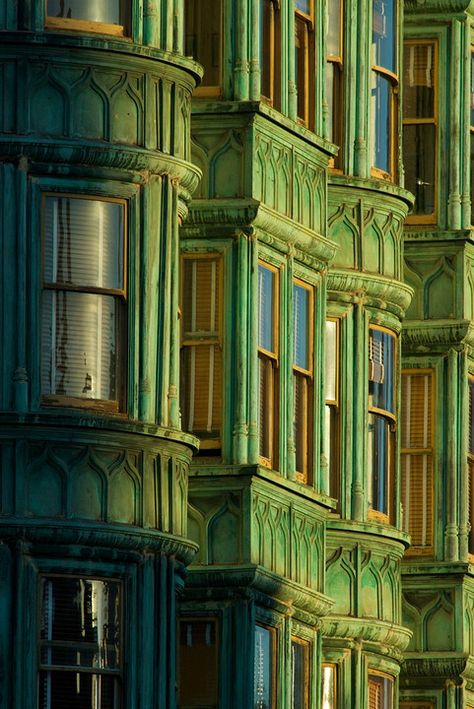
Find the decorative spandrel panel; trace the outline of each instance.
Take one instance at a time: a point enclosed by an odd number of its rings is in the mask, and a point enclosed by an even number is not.
[[[244,562],[242,537],[243,531],[242,520],[242,499],[239,491],[219,494],[206,494],[195,489],[190,491],[188,506],[188,537],[199,545],[199,550],[192,563],[198,565],[216,565],[240,563]]]
[[[414,288],[415,294],[407,313],[407,318],[416,320],[429,319],[451,319],[463,316],[462,294],[463,290],[462,256],[452,249],[443,251],[438,248],[429,247],[424,249],[422,245],[411,244],[405,248],[405,282]]]
[[[403,624],[412,631],[412,636],[406,652],[449,652],[457,649],[454,593],[452,589],[444,590],[440,587],[427,590],[418,589],[404,591],[402,598]]]

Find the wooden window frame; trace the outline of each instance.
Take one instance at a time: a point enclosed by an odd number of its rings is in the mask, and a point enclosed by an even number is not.
[[[309,709],[310,705],[310,691],[311,687],[310,678],[310,668],[311,648],[311,644],[308,640],[292,635],[291,640],[291,645],[293,650],[293,644],[298,645],[304,648],[303,653],[303,675],[304,679],[303,694],[303,703],[304,701],[303,709]],[[292,653],[291,671],[292,683],[292,689],[293,687],[293,674],[294,670],[293,655]],[[292,699],[295,697],[292,691]]]
[[[311,6],[311,10],[309,14],[303,12],[297,8],[296,3],[294,7],[295,15],[295,47],[297,47],[297,43],[298,33],[297,28],[300,23],[304,30],[305,45],[301,51],[304,51],[303,90],[303,116],[299,115],[299,101],[301,94],[299,83],[299,73],[297,64],[295,62],[295,82],[297,90],[297,121],[311,130],[314,124],[314,114],[315,82],[314,78],[315,70],[315,37],[314,0],[309,0]]]
[[[126,7],[128,18],[128,23],[120,25],[101,22],[97,22],[90,20],[78,20],[71,18],[59,18],[48,15],[48,0],[44,0],[45,26],[46,30],[87,33],[109,35],[125,39],[130,39],[131,11],[131,0],[123,0],[123,3]],[[118,1],[120,7],[122,0]]]
[[[321,666],[321,693],[323,692],[324,686],[324,681],[323,677],[325,668],[333,668],[333,679],[332,683],[333,687],[333,695],[335,699],[334,706],[330,709],[337,709],[338,705],[338,664],[334,662],[323,662]],[[324,697],[322,693],[321,701],[321,705],[322,709],[325,709],[322,704]]]
[[[203,338],[186,338],[184,330],[184,317],[181,317],[181,358],[184,351],[187,347],[205,347],[214,346],[220,349],[222,359],[223,349],[223,312],[224,296],[223,277],[224,265],[222,252],[216,251],[210,251],[202,252],[186,251],[181,254],[180,300],[181,304],[180,309],[182,314],[184,307],[184,267],[185,261],[211,260],[216,262],[217,268],[217,274],[216,303],[219,304],[219,314],[217,320],[217,334],[214,338],[209,337]],[[223,417],[222,413],[223,397],[222,375],[223,373],[223,360],[221,360],[221,405],[219,413],[219,421],[220,435],[217,437],[200,437],[200,451],[221,449],[222,443],[222,433]]]
[[[434,208],[433,213],[424,215],[412,214],[408,214],[406,221],[407,225],[437,224],[438,196],[437,189],[438,155],[438,102],[439,88],[438,65],[438,41],[434,38],[411,38],[404,40],[404,51],[408,46],[427,45],[432,45],[434,49],[434,93],[433,97],[434,109],[434,114],[432,118],[407,118],[403,117],[402,124],[402,129],[406,126],[427,125],[433,125],[435,133],[434,138],[434,154],[435,158],[434,163]],[[474,131],[474,127],[471,127],[471,131]]]
[[[333,78],[331,86],[333,93],[333,108],[334,106],[334,94],[339,96],[338,116],[331,115],[332,129],[332,140],[339,148],[338,156],[329,158],[328,166],[332,171],[342,173],[343,131],[344,97],[344,6],[345,0],[340,0],[340,6],[339,31],[339,40],[340,54],[337,55],[328,53],[326,57],[326,64],[333,67]]]
[[[280,60],[281,55],[280,46],[280,0],[260,0],[259,8],[263,16],[261,19],[263,30],[262,34],[268,36],[269,51],[268,62],[268,83],[270,90],[268,97],[264,91],[264,69],[262,65],[260,69],[261,85],[261,97],[264,102],[271,106],[278,108],[280,100],[280,91],[279,89],[281,77]],[[271,7],[270,16],[270,23],[268,26],[264,23],[265,17],[263,7],[266,2]],[[263,54],[264,45],[261,49],[261,54],[265,62]]]
[[[206,615],[200,616],[195,614],[190,616],[184,615],[178,616],[177,623],[178,629],[177,636],[177,663],[176,661],[178,691],[177,694],[180,701],[181,690],[181,675],[182,675],[180,650],[181,646],[180,639],[180,627],[182,623],[211,623],[214,625],[216,650],[215,655],[215,667],[214,667],[216,679],[216,692],[218,699],[220,690],[219,671],[220,635],[220,626],[219,617],[215,615]],[[185,709],[190,705],[182,705],[179,700],[179,706]],[[198,704],[195,708],[198,709]]]
[[[388,172],[374,165],[371,166],[371,176],[377,179],[381,179],[386,181],[395,182],[398,177],[397,165],[398,143],[397,139],[398,133],[398,110],[399,78],[398,74],[382,66],[373,63],[371,67],[371,74],[384,78],[389,82],[390,90],[390,105],[389,118],[390,124],[387,138],[389,142],[389,153],[390,169]],[[375,128],[377,120],[377,116],[372,114],[372,108],[370,112],[371,116],[370,125],[373,131],[373,147],[375,150],[375,139],[376,133]],[[395,21],[393,24],[393,31],[397,34],[396,39],[398,39],[398,30],[397,26],[399,14],[399,9],[398,2],[394,2],[394,7],[396,15]],[[398,66],[399,59],[398,40],[395,44],[395,66]],[[372,10],[371,22],[373,23],[374,14]]]
[[[37,625],[37,640],[36,645],[38,652],[37,678],[39,688],[39,677],[41,672],[64,672],[70,674],[74,673],[92,675],[112,676],[117,678],[120,686],[120,701],[116,709],[120,709],[123,704],[124,698],[123,686],[124,680],[124,647],[125,634],[124,621],[125,617],[124,610],[124,583],[122,579],[99,575],[99,576],[83,573],[54,573],[43,572],[38,576],[37,595],[37,616],[39,621]],[[119,668],[114,670],[97,667],[92,667],[50,664],[41,663],[41,648],[48,643],[41,639],[42,612],[41,581],[52,579],[64,579],[112,582],[119,585],[119,646],[121,650],[119,657]],[[71,649],[77,649],[77,643],[69,640]],[[66,641],[60,641],[63,646]]]
[[[395,679],[392,675],[370,668],[369,667],[367,678],[368,678],[367,685],[367,705],[369,709],[372,709],[369,704],[369,691],[370,683],[373,682],[379,686],[382,686],[380,680],[388,680],[391,688],[391,695],[389,698],[390,704],[386,707],[386,697],[382,696],[383,705],[375,709],[395,709]],[[378,682],[376,678],[380,678]]]
[[[258,266],[265,268],[273,273],[275,278],[274,283],[274,301],[272,304],[272,330],[274,334],[274,339],[275,351],[273,352],[261,347],[259,343],[257,348],[259,364],[260,368],[260,362],[266,363],[271,366],[272,370],[271,385],[271,397],[272,405],[268,407],[268,447],[271,453],[270,458],[259,454],[259,463],[268,468],[272,469],[276,468],[278,455],[279,411],[278,401],[279,383],[279,342],[280,336],[279,321],[280,299],[280,272],[278,268],[263,260],[259,259]],[[258,372],[258,386],[260,386],[260,369]]]
[[[431,381],[429,385],[430,389],[431,403],[431,436],[432,442],[431,446],[424,448],[408,448],[402,447],[403,437],[403,432],[400,436],[401,440],[400,456],[402,461],[404,455],[418,455],[422,454],[431,455],[432,464],[431,479],[434,487],[434,467],[435,445],[435,372],[434,368],[407,368],[401,370],[401,378],[408,375],[430,375]],[[407,556],[415,556],[432,555],[434,546],[434,527],[435,491],[433,486],[432,491],[432,499],[433,501],[431,513],[431,544],[426,546],[410,546],[405,552]],[[404,426],[402,417],[400,420],[400,426]],[[406,518],[407,513],[406,508],[404,508],[404,514]],[[404,491],[402,486],[402,498],[404,495]],[[402,484],[402,470],[401,472],[401,486]]]
[[[69,192],[43,191],[41,197],[41,261],[42,265],[41,294],[47,291],[96,294],[106,297],[113,297],[119,304],[118,311],[118,324],[116,338],[117,366],[117,399],[113,400],[73,397],[51,394],[41,394],[41,404],[46,405],[51,405],[72,408],[78,408],[99,411],[103,413],[122,414],[126,411],[127,371],[128,296],[128,238],[129,205],[126,199],[110,197],[99,194],[88,194]],[[46,282],[44,277],[45,269],[45,204],[48,197],[120,204],[123,208],[123,260],[122,289],[111,289],[88,286],[77,286],[69,284]]]
[[[292,279],[292,287],[297,286],[307,291],[309,295],[308,304],[308,350],[307,355],[310,368],[306,369],[297,365],[294,360],[294,355],[292,365],[294,389],[294,394],[296,398],[296,382],[298,377],[304,382],[305,400],[303,408],[305,413],[301,426],[307,433],[305,439],[306,443],[300,455],[306,461],[302,470],[298,470],[296,462],[298,458],[296,454],[298,442],[295,435],[295,466],[296,480],[305,484],[311,484],[312,480],[313,456],[313,450],[314,418],[313,414],[314,394],[314,303],[315,299],[314,286],[296,277]],[[295,339],[295,323],[294,319],[295,313],[293,308],[293,334]],[[296,426],[296,406],[295,408],[295,430]]]
[[[467,460],[468,488],[468,522],[470,526],[468,541],[468,556],[470,563],[474,563],[474,450],[470,451],[470,421],[471,415],[474,416],[474,374],[470,373],[468,377],[468,422],[469,426],[468,433]],[[471,400],[471,384],[473,389],[472,403]]]
[[[192,97],[200,99],[214,98],[217,99],[221,98],[223,90],[224,53],[223,51],[224,45],[224,0],[219,0],[220,4],[219,10],[220,14],[220,20],[219,43],[218,49],[219,55],[219,83],[216,85],[202,83],[193,90]],[[206,81],[205,74],[202,82]],[[186,33],[186,23],[184,31]]]
[[[372,507],[368,508],[368,519],[386,524],[390,524],[393,514],[394,488],[396,444],[395,438],[396,434],[397,421],[396,414],[387,410],[372,406],[368,404],[368,415],[372,414],[384,419],[389,425],[389,431],[387,459],[388,465],[386,485],[387,499],[387,514]],[[395,382],[398,363],[398,353],[397,349],[398,339],[396,333],[388,328],[378,325],[370,324],[369,329],[369,342],[370,340],[370,331],[377,331],[387,333],[393,338],[394,344],[393,380],[393,389],[394,413],[397,409],[396,392],[396,386]],[[369,388],[369,376],[366,383]]]
[[[257,619],[255,623],[255,628],[260,627],[269,632],[270,640],[270,699],[270,707],[276,707],[277,689],[277,656],[278,644],[277,642],[278,632],[277,628],[261,621]],[[254,685],[253,698],[253,705],[255,702],[255,687]],[[254,666],[255,664],[255,657],[254,659]]]
[[[328,407],[331,419],[335,423],[334,440],[329,441],[329,445],[331,446],[328,472],[329,478],[329,485],[330,495],[335,499],[340,500],[340,356],[341,320],[339,317],[327,316],[325,322],[334,322],[336,327],[335,348],[335,399],[330,399],[325,394],[325,408]],[[327,372],[324,376],[327,377]]]

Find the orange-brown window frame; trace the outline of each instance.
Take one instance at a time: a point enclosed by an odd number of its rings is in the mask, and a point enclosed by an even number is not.
[[[258,342],[258,362],[259,366],[258,385],[260,390],[262,372],[260,368],[264,367],[264,376],[267,377],[268,389],[267,406],[265,412],[266,425],[264,433],[264,450],[268,451],[269,455],[262,454],[262,446],[260,445],[259,462],[267,468],[276,468],[278,459],[278,431],[279,409],[278,403],[279,381],[279,294],[280,290],[279,269],[265,261],[259,259],[258,266],[270,271],[274,275],[273,287],[274,285],[272,308],[272,326],[274,349],[270,350],[264,348]],[[262,412],[259,392],[259,417]],[[259,425],[259,440],[262,438],[262,433]]]
[[[223,78],[223,53],[224,31],[224,0],[213,0],[212,15],[219,14],[219,30],[216,37],[211,39],[211,55],[215,52],[217,56],[218,66],[218,75],[219,79],[217,84],[208,84],[205,70],[201,84],[193,90],[193,98],[218,98],[222,96]],[[189,36],[199,36],[200,27],[195,28],[196,32],[191,34],[187,32],[186,20],[188,16],[186,12],[186,1],[184,5],[185,13],[185,53],[193,57],[193,54],[187,46]],[[195,0],[195,6],[199,9],[199,0]],[[212,45],[215,40],[215,46]],[[196,58],[198,62],[200,58]]]
[[[312,444],[314,428],[313,420],[314,380],[314,287],[298,278],[293,278],[293,287],[297,286],[308,292],[307,332],[308,344],[307,360],[310,368],[304,368],[296,364],[293,357],[293,374],[295,405],[295,445],[296,479],[308,485],[312,480],[313,448]],[[303,402],[301,406],[302,421],[298,422],[296,406],[296,393],[298,384],[302,385],[303,395]],[[298,435],[298,428],[302,429],[302,435]],[[295,335],[295,324],[294,320],[293,325]],[[295,319],[295,309],[292,315]],[[298,465],[299,460],[303,465]]]
[[[315,87],[314,79],[315,67],[315,43],[314,20],[314,0],[309,0],[310,6],[310,14],[305,13],[298,9],[295,2],[295,45],[296,49],[302,52],[301,67],[295,62],[295,78],[297,90],[297,120],[312,130],[314,123],[314,109]]]
[[[325,405],[325,425],[326,429],[325,450],[328,455],[329,492],[332,497],[336,499],[340,499],[340,468],[339,464],[340,442],[340,429],[339,425],[340,403],[339,399],[340,393],[340,329],[341,325],[340,318],[327,316],[326,321],[326,333],[328,323],[334,323],[335,329],[334,359],[335,367],[334,397],[328,395],[328,371],[327,363],[330,355],[326,337],[326,369],[325,376],[326,382]]]
[[[326,90],[332,92],[332,102],[333,110],[332,115],[328,117],[331,121],[332,142],[339,146],[339,151],[337,157],[329,159],[329,167],[337,171],[342,171],[343,125],[344,97],[344,92],[343,88],[344,84],[343,64],[344,42],[344,4],[345,0],[340,0],[339,35],[339,54],[334,54],[328,53],[326,59],[327,66],[332,68],[333,73],[331,82],[329,73],[326,82]]]
[[[302,689],[303,709],[309,709],[310,703],[310,666],[311,646],[310,642],[297,636],[292,636],[291,640],[292,650],[292,679],[294,679],[294,668],[293,645],[297,645],[303,648],[303,685]],[[292,689],[292,695],[294,690]],[[294,688],[293,681],[292,683]],[[301,706],[300,702],[299,706]]]
[[[260,53],[261,59],[260,73],[261,81],[261,96],[263,101],[278,109],[280,104],[281,57],[281,50],[280,43],[281,39],[280,16],[280,5],[279,0],[260,0],[260,13],[261,31],[260,38],[262,45]]]

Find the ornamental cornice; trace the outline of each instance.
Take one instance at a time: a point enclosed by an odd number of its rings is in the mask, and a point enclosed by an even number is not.
[[[223,233],[223,229],[234,234],[242,230],[250,236],[254,235],[260,240],[286,253],[292,248],[295,258],[321,270],[326,267],[328,262],[334,257],[337,247],[332,241],[286,216],[268,207],[259,200],[249,199],[194,199],[189,208],[189,219],[184,228],[188,236],[208,238],[208,227]]]
[[[403,317],[412,299],[413,289],[405,283],[378,275],[340,269],[336,270],[331,269],[328,273],[327,284],[329,298],[333,297],[337,300],[337,294],[342,294],[348,302],[361,303],[366,305],[389,310],[398,317]]]
[[[382,180],[376,180],[372,178],[363,178],[355,176],[340,175],[336,173],[329,172],[328,179],[328,187],[329,199],[338,196],[339,193],[344,194],[344,200],[350,194],[352,199],[356,196],[358,191],[360,191],[360,196],[364,196],[372,201],[379,200],[386,208],[389,199],[390,209],[398,208],[397,212],[402,219],[406,218],[407,210],[412,206],[414,199],[412,193],[405,189]],[[340,202],[337,198],[335,201]]]
[[[404,323],[402,334],[402,347],[409,352],[407,354],[411,351],[424,352],[429,352],[439,346],[444,348],[449,347],[455,347],[460,349],[466,346],[474,348],[474,324],[469,320],[444,321],[435,323],[431,321],[415,321],[411,320]]]
[[[418,14],[432,14],[463,13],[468,12],[472,15],[474,4],[471,0],[405,0],[404,5],[405,15]]]
[[[428,677],[432,677],[462,681],[462,674],[468,666],[469,655],[465,654],[434,653],[430,655],[428,652],[423,652],[422,657],[413,653],[405,653],[404,660],[401,672],[401,679]]]
[[[365,618],[355,618],[344,616],[327,616],[322,621],[322,625],[321,632],[324,637],[339,638],[350,638],[367,643],[378,643],[383,645],[389,647],[393,654],[399,657],[408,644],[412,636],[412,631],[402,626],[393,624],[372,618],[369,620]]]

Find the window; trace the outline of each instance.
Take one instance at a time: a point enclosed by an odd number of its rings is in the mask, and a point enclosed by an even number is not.
[[[314,121],[314,86],[315,64],[314,31],[314,17],[313,0],[295,0],[295,62],[297,97],[297,116],[300,121],[312,129]]]
[[[199,619],[182,619],[179,623],[179,705],[180,709],[190,709],[194,707],[201,709],[218,709],[218,656],[217,623],[215,619],[209,618],[201,618]]]
[[[130,0],[46,0],[46,28],[51,29],[71,29],[84,32],[96,32],[121,36],[130,34]]]
[[[395,94],[398,89],[397,66],[397,23],[396,0],[373,0],[372,55],[372,81],[371,96],[372,112],[371,163],[374,176],[394,179],[397,128],[396,127],[397,103],[395,99]]]
[[[470,526],[469,541],[468,548],[469,554],[474,554],[474,378],[469,378],[468,384],[469,392],[469,423],[468,446],[468,518]]]
[[[194,95],[219,96],[221,92],[222,76],[222,0],[185,0],[185,55],[191,56],[203,66],[204,72],[201,86],[195,90]]]
[[[275,693],[275,630],[259,625],[255,625],[254,675],[254,700],[253,709],[270,709],[274,707]]]
[[[280,76],[280,60],[281,56],[280,45],[280,16],[279,3],[275,0],[260,0],[260,60],[261,82],[261,91],[262,97],[278,109],[280,102],[280,92],[279,88]]]
[[[294,637],[291,644],[292,652],[292,670],[291,679],[292,709],[308,709],[309,705],[309,691],[310,687],[309,680],[309,655],[310,647],[308,642]]]
[[[293,369],[295,416],[294,430],[295,440],[297,479],[305,483],[309,483],[311,478],[312,458],[313,417],[313,316],[314,309],[313,302],[313,291],[312,287],[296,279],[293,283],[293,316],[294,338],[294,352]]]
[[[336,665],[332,664],[322,664],[322,704],[321,709],[337,709],[337,670]]]
[[[389,521],[395,445],[394,439],[395,417],[394,379],[395,371],[395,337],[387,331],[371,326],[369,333],[369,403],[368,426],[368,494],[370,511],[369,515],[381,521]]]
[[[405,42],[404,63],[403,138],[404,153],[405,185],[415,196],[413,212],[408,219],[414,223],[425,223],[434,222],[435,218],[436,132],[436,108],[437,104],[436,67],[436,44],[432,41],[409,41]]]
[[[403,529],[411,535],[411,547],[408,552],[414,554],[424,554],[432,552],[433,542],[433,452],[433,370],[405,370],[402,374],[401,407],[401,488],[403,511]]]
[[[368,709],[393,709],[393,678],[382,674],[369,673],[368,678]]]
[[[327,119],[328,139],[340,147],[339,153],[332,166],[341,166],[341,152],[343,136],[342,128],[343,102],[343,0],[331,0],[327,5],[327,25],[326,38],[327,52],[326,75],[326,97],[328,109]]]
[[[329,491],[331,496],[337,499],[339,498],[339,469],[338,462],[339,440],[339,322],[329,318],[326,322],[325,374],[325,427],[324,450],[325,456],[328,463],[329,475]]]
[[[184,429],[201,437],[201,449],[219,449],[221,445],[220,437],[221,429],[222,394],[222,339],[221,335],[222,279],[222,261],[219,254],[185,254],[182,259],[181,300],[182,317],[181,384],[181,407]]]
[[[125,271],[125,238],[126,206],[123,201],[49,194],[43,196],[43,287],[41,303],[41,385],[44,402],[113,410],[123,410],[125,393],[126,294]]]
[[[266,264],[259,263],[258,272],[258,349],[259,371],[258,404],[258,423],[260,459],[263,464],[271,467],[276,465],[278,403],[278,341],[279,337],[278,324],[278,273],[276,269]]]
[[[123,706],[121,699],[122,642],[121,637],[121,585],[118,581],[71,577],[51,577],[42,577],[40,582],[41,622],[39,656],[40,667],[39,676],[39,709],[61,709],[72,706],[76,709],[118,709]]]

